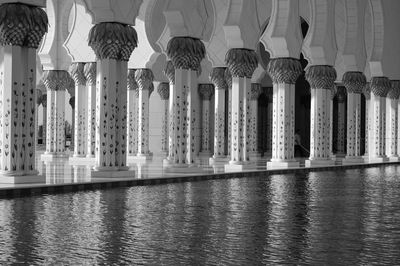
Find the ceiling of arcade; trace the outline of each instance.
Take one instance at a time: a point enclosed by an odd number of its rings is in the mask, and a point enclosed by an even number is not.
[[[96,23],[107,21],[121,22],[134,26],[138,34],[138,46],[133,53],[128,64],[128,68],[152,68],[156,81],[168,81],[161,72],[167,59],[164,53],[168,42],[173,36],[189,36],[202,39],[208,54],[203,61],[200,82],[209,82],[208,75],[212,67],[224,66],[225,55],[229,48],[244,48],[256,50],[262,61],[252,77],[253,82],[271,83],[264,69],[270,57],[300,57],[301,52],[310,65],[334,65],[338,73],[338,82],[346,71],[363,71],[369,79],[372,76],[386,76],[392,79],[400,79],[400,32],[396,26],[400,25],[400,1],[396,0],[253,0],[52,0],[42,1],[26,0],[26,2],[45,2],[50,24],[49,29],[38,52],[44,69],[68,69],[71,62],[86,62],[95,61],[95,55],[87,43],[89,30]],[[301,21],[309,24],[306,36],[302,34],[300,25]]]

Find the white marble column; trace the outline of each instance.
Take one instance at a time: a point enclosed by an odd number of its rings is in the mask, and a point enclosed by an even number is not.
[[[152,159],[152,154],[149,149],[149,99],[151,94],[154,89],[153,84],[154,75],[150,69],[137,69],[135,72],[135,79],[138,85],[139,94],[138,101],[138,150],[137,154],[136,159],[143,160],[147,160]]]
[[[371,121],[370,116],[371,118],[370,107],[370,98],[371,94],[370,89],[370,84],[371,83],[367,82],[363,90],[363,93],[365,97],[365,152],[363,157],[364,159],[364,161],[368,162],[369,158],[368,154],[369,150],[369,144],[371,128]]]
[[[157,91],[163,103],[162,123],[161,126],[161,151],[160,151],[163,156],[167,156],[168,154],[169,140],[168,135],[168,131],[169,109],[169,96],[170,84],[166,82],[163,82],[159,83]]]
[[[40,89],[36,89],[36,103],[35,124],[35,140],[34,142],[37,147],[38,144],[38,139],[39,127],[38,110],[42,102],[42,91]],[[44,84],[43,85],[44,87]]]
[[[268,88],[267,93],[268,104],[267,107],[267,131],[266,142],[267,140],[266,151],[267,149],[266,155],[269,157],[271,157],[272,153],[272,146],[273,126],[273,88]]]
[[[298,59],[290,58],[277,58],[275,59],[271,59],[268,65],[267,70],[273,81],[273,103],[272,148],[272,156],[270,162],[266,163],[268,168],[279,168],[298,167],[300,163],[294,160],[294,142],[295,94],[295,83],[298,77],[303,71],[300,63]]]
[[[227,135],[227,157],[229,161],[231,158],[231,147],[232,143],[231,139],[232,125],[231,123],[232,119],[232,76],[229,70],[229,68],[226,68],[224,76],[225,76],[225,80],[227,84],[228,88],[228,113],[227,130],[228,134]]]
[[[87,123],[86,121],[87,127],[87,149],[86,156],[89,158],[95,158],[95,149],[96,127],[96,69],[97,67],[96,62],[89,62],[84,65],[84,72],[86,81],[87,93],[88,97],[87,98]]]
[[[213,84],[199,84],[198,87],[199,94],[202,100],[202,108],[201,112],[202,116],[201,125],[201,149],[200,156],[205,157],[209,158],[212,154],[211,150],[210,129],[210,102],[214,91],[214,87]]]
[[[47,30],[47,15],[42,9],[34,6],[17,3],[5,3],[0,6],[0,13],[4,15],[0,21],[0,123],[0,183],[44,182],[43,178],[39,176],[35,166],[35,146],[36,94],[36,50],[44,34]],[[38,19],[32,21],[33,16]]]
[[[189,37],[174,37],[169,41],[167,51],[168,57],[172,59],[175,78],[174,90],[172,94],[170,89],[170,99],[174,104],[178,114],[174,120],[174,124],[172,129],[174,133],[173,138],[175,148],[170,155],[168,163],[171,166],[176,166],[183,167],[196,165],[197,153],[199,143],[196,142],[196,124],[199,122],[195,121],[199,111],[196,107],[196,101],[198,97],[198,93],[197,89],[198,83],[198,72],[201,60],[205,57],[205,47],[201,40]]]
[[[361,93],[362,93],[366,83],[366,79],[363,73],[359,72],[346,72],[343,76],[343,83],[346,88],[347,92],[347,127],[346,140],[347,138],[346,156],[341,163],[346,164],[362,163],[363,161],[361,154]]]
[[[387,95],[386,102],[386,155],[390,160],[395,162],[399,161],[398,148],[398,102],[400,92],[400,88],[395,80],[391,82],[392,86]]]
[[[373,77],[370,82],[371,96],[370,102],[371,126],[369,145],[369,162],[381,162],[389,160],[386,155],[386,143],[385,139],[386,135],[386,96],[391,87],[391,83],[387,77]]]
[[[329,113],[330,119],[330,137],[329,144],[330,156],[333,160],[334,155],[333,152],[333,133],[334,135],[333,128],[333,105],[334,105],[333,101],[335,97],[337,92],[337,88],[336,84],[335,84],[331,91],[330,100],[330,109]]]
[[[87,142],[88,116],[88,93],[86,85],[86,79],[84,73],[84,63],[73,63],[70,68],[70,76],[74,79],[75,85],[75,100],[74,107],[75,110],[73,120],[74,118],[74,128],[71,130],[74,130],[74,157],[86,157],[87,151]]]
[[[42,120],[42,143],[45,147],[46,146],[47,132],[47,93],[45,94],[43,94],[42,99]]]
[[[67,71],[63,70],[49,70],[44,72],[43,76],[43,80],[47,90],[47,133],[46,152],[42,156],[43,159],[58,157],[69,157],[65,152],[65,99],[66,89],[69,84],[70,77]]]
[[[71,137],[69,149],[72,150],[74,149],[75,137],[75,117],[75,96],[71,96],[69,100],[69,104],[71,108],[71,126],[70,124],[71,130]]]
[[[306,74],[306,78],[310,85],[311,95],[310,144],[310,157],[305,163],[306,166],[324,166],[333,165],[334,161],[331,158],[331,110],[331,96],[334,85],[334,81],[336,80],[336,70],[331,66],[314,65],[308,68]]]
[[[137,102],[139,94],[137,83],[135,79],[135,73],[136,69],[129,69],[127,78],[128,98],[127,113],[128,117],[127,122],[127,137],[128,157],[130,158],[136,156],[138,151],[137,147],[138,141],[138,109]]]
[[[96,165],[93,172],[91,173],[92,177],[133,177],[134,173],[128,170],[126,163],[126,141],[127,93],[127,62],[132,52],[137,45],[137,36],[133,27],[119,23],[109,22],[94,25],[89,34],[89,45],[94,51],[98,59],[97,64],[96,111],[96,147],[95,149]],[[107,49],[110,45],[112,39],[113,49]]]
[[[217,67],[213,68],[210,74],[210,79],[213,83],[215,87],[215,94],[214,101],[215,99],[214,110],[214,153],[212,157],[209,161],[211,163],[222,162],[226,162],[225,149],[225,145],[228,143],[225,139],[225,96],[227,85],[225,78],[226,67]]]
[[[341,86],[340,85],[337,89],[337,95],[336,93],[338,107],[337,105],[337,122],[336,143],[336,153],[335,157],[340,158],[345,157],[346,151],[346,145],[345,147],[346,139],[346,126],[345,128],[346,122],[346,91],[345,87]]]
[[[249,125],[248,130],[249,152],[249,158],[252,159],[256,159],[261,157],[260,153],[258,151],[258,99],[262,92],[261,85],[262,84],[256,83],[252,83],[251,85],[250,100],[250,106],[249,104],[250,112]]]
[[[230,159],[229,164],[225,165],[225,171],[231,171],[242,170],[249,161],[249,145],[248,134],[250,114],[251,81],[252,75],[258,64],[257,55],[253,50],[241,49],[230,49],[227,54],[225,60],[232,77],[231,120],[231,134]]]

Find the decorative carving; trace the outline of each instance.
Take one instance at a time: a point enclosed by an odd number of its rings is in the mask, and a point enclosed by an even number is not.
[[[168,79],[171,84],[175,84],[175,68],[171,60],[168,60],[166,64],[163,71],[164,74]]]
[[[225,72],[227,68],[225,67],[216,67],[212,69],[212,70],[209,77],[211,81],[214,85],[216,90],[223,89],[221,90],[225,90],[227,88],[227,84],[225,78]]]
[[[56,91],[61,90],[66,90],[69,84],[71,79],[70,76],[68,72],[64,70],[48,70],[43,72],[43,74],[42,79],[47,89],[48,90],[52,90]]]
[[[391,88],[388,93],[387,96],[388,98],[393,99],[399,99],[400,93],[400,80],[392,80],[391,83]]]
[[[112,59],[124,61],[128,61],[132,52],[137,46],[137,34],[134,28],[128,25],[112,22],[103,22],[93,26],[89,33],[89,45],[94,51],[96,55],[99,59]]]
[[[84,70],[84,63],[79,62],[77,63],[72,63],[70,67],[69,72],[71,76],[75,82],[76,85],[85,85],[86,81]]]
[[[367,82],[364,87],[363,89],[363,93],[365,97],[366,100],[370,100],[371,93],[370,84],[371,83]]]
[[[198,39],[190,37],[173,37],[168,43],[166,51],[168,56],[172,61],[175,68],[197,70],[199,69],[201,61],[205,56],[205,47],[202,41]]]
[[[168,100],[169,98],[169,83],[165,82],[160,82],[162,83],[159,83],[157,91],[160,96],[162,100]]]
[[[224,74],[225,81],[227,85],[229,90],[233,89],[232,88],[232,76],[230,71],[229,68],[226,68]]]
[[[96,80],[97,64],[96,62],[89,62],[84,65],[84,73],[87,84],[88,85],[92,86],[96,84]]]
[[[360,94],[362,93],[366,83],[366,79],[365,75],[361,72],[353,71],[349,72],[346,72],[343,76],[342,80],[344,85],[349,93],[356,93]]]
[[[257,68],[258,64],[258,60],[256,52],[253,50],[244,49],[238,48],[234,48],[236,49],[231,49],[227,52],[225,60],[227,66],[228,66],[229,70],[234,77],[242,77],[251,78],[255,69]]]
[[[75,94],[75,81],[70,77],[72,76],[68,75],[68,80],[66,89],[72,98]]]
[[[214,88],[213,84],[199,84],[199,88],[198,86],[199,92],[203,100],[210,100],[214,92]]]
[[[298,59],[290,58],[274,58],[276,59],[271,59],[267,66],[266,70],[269,75],[274,83],[295,84],[297,79],[303,71],[302,67]]]
[[[150,90],[150,84],[152,84],[154,79],[154,77],[153,72],[149,69],[137,69],[135,72],[135,79],[138,85],[139,89],[143,90],[148,89]],[[154,91],[154,86],[153,89]]]
[[[386,97],[386,96],[389,91],[391,87],[391,83],[389,79],[386,77],[374,77],[371,79],[370,88],[372,93],[376,96],[382,97]]]
[[[262,93],[262,91],[261,84],[257,83],[251,83],[251,95],[250,99],[256,101],[257,101],[259,97]]]
[[[48,29],[48,20],[46,12],[41,8],[29,5],[18,3],[8,3],[0,5],[0,46],[10,45],[21,46],[37,49],[44,35]]]
[[[138,85],[136,81],[135,76],[136,69],[130,69],[128,70],[127,81],[127,89],[130,90],[138,90]]]
[[[312,89],[326,89],[331,90],[334,86],[334,82],[336,79],[336,73],[335,69],[331,66],[319,65],[315,66],[310,66],[306,72],[305,79],[309,82],[311,90]]]
[[[342,103],[346,101],[346,88],[343,86],[337,86],[336,85],[337,89],[336,95],[338,103]]]

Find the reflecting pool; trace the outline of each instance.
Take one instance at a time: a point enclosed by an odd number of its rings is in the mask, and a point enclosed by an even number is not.
[[[124,188],[0,200],[0,264],[47,264],[92,265],[96,264],[119,265],[147,264],[154,265],[216,265],[303,264],[321,265],[328,264],[351,265],[400,264],[400,165],[375,168],[265,176],[249,178],[206,181],[143,187]]]

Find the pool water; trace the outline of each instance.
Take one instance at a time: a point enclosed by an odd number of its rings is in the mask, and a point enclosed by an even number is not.
[[[253,178],[230,179],[141,187],[121,188],[0,200],[0,264],[59,265],[93,265],[97,264],[118,265],[146,264],[151,265],[236,265],[282,264],[395,265],[400,265],[400,166],[386,166],[374,168],[264,176]]]

